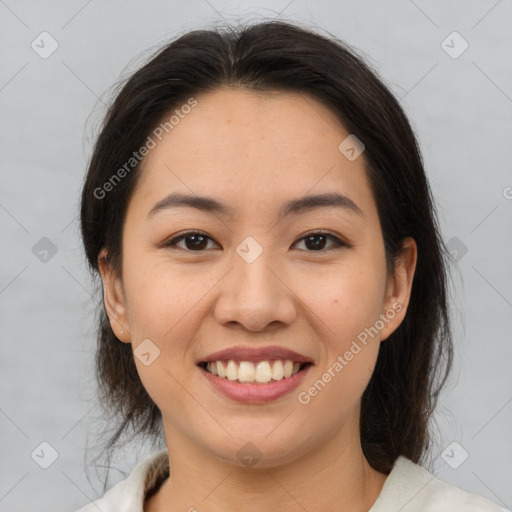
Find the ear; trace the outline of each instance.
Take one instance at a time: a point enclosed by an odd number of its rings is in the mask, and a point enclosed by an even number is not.
[[[394,274],[388,276],[383,314],[386,318],[385,325],[381,332],[381,341],[385,340],[398,328],[405,316],[409,302],[417,259],[417,246],[415,240],[408,236],[403,243],[402,249],[396,261],[396,265]]]
[[[121,341],[127,343],[131,342],[127,313],[126,299],[121,279],[113,270],[109,259],[106,250],[102,249],[98,257],[98,266],[103,284],[104,298],[104,302],[108,317],[109,317],[110,325],[117,338]]]

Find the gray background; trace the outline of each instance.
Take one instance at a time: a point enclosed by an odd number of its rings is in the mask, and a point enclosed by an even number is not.
[[[458,253],[452,303],[455,314],[456,353],[455,370],[439,404],[436,419],[441,434],[431,458],[437,477],[487,497],[505,508],[512,508],[512,395],[511,358],[512,268],[510,264],[512,223],[510,125],[512,111],[511,42],[511,0],[454,2],[421,0],[340,2],[289,0],[253,3],[223,0],[159,1],[152,2],[80,0],[47,2],[0,0],[0,55],[1,163],[0,214],[1,234],[0,310],[2,332],[0,384],[0,511],[17,512],[31,510],[73,511],[103,493],[94,473],[88,480],[83,467],[86,443],[100,426],[101,411],[96,403],[92,367],[94,348],[92,283],[86,271],[77,229],[78,194],[91,148],[91,139],[102,114],[107,91],[123,74],[133,70],[151,48],[192,28],[204,28],[215,22],[282,17],[318,26],[362,49],[402,102],[419,136],[433,190],[438,206],[444,237]],[[150,449],[132,444],[118,456],[112,478],[118,482]],[[45,60],[30,46],[42,31],[48,31],[60,46]],[[45,440],[58,452],[58,459],[46,470],[36,464],[50,461],[51,449],[38,447]],[[470,44],[467,50],[457,57],[464,41],[451,38],[440,44],[455,30]],[[446,463],[441,454],[454,441],[448,452],[452,466],[460,463],[466,450],[469,456],[457,469]],[[56,255],[40,253],[49,238],[57,250]]]

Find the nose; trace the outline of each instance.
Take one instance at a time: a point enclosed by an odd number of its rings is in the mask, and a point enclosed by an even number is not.
[[[232,269],[219,284],[219,296],[215,306],[215,316],[217,321],[224,326],[237,326],[247,330],[256,332],[279,329],[292,323],[296,316],[296,297],[286,281],[284,273],[278,269],[276,264],[272,265],[271,250],[263,250],[259,257],[250,263],[234,253]]]

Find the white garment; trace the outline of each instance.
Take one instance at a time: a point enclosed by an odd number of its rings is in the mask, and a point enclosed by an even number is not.
[[[483,497],[462,490],[438,479],[425,469],[401,455],[396,461],[376,501],[369,512],[509,512]],[[126,479],[116,484],[100,498],[82,508],[76,512],[143,512],[143,504],[146,491],[152,488],[164,472],[168,471],[168,453],[166,449],[153,454],[139,463]],[[204,506],[197,509],[205,509]]]

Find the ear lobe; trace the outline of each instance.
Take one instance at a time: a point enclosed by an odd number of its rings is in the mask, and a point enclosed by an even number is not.
[[[102,249],[98,257],[98,265],[103,285],[103,295],[105,307],[111,327],[116,336],[120,341],[130,343],[129,327],[127,315],[126,301],[121,277],[117,275],[113,269],[108,257],[106,250]]]
[[[381,331],[381,342],[388,337],[397,329],[405,316],[409,302],[417,261],[417,244],[413,238],[407,237],[403,243],[402,249],[396,260],[395,273],[388,277],[385,305],[383,313],[388,319],[384,327]]]

